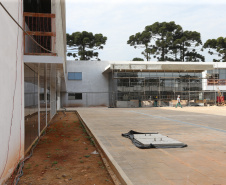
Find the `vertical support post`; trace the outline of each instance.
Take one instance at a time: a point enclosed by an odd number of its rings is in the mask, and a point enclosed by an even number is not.
[[[113,83],[114,85],[113,79],[114,81],[113,75],[113,71],[112,69],[111,76],[111,98],[110,96],[111,102],[111,107],[113,107]]]
[[[38,135],[40,138],[40,64],[38,64]]]
[[[203,90],[202,94],[203,92],[203,101],[205,107],[205,100],[204,102],[205,98],[205,95]]]
[[[50,119],[54,118],[53,117],[56,113],[56,64],[51,64],[50,81],[50,110],[51,108],[50,113]]]
[[[188,104],[190,107],[190,77],[189,80],[189,99],[188,102],[189,100]]]
[[[48,118],[47,120],[48,115],[47,106],[47,64],[45,64],[44,74],[45,72],[44,77],[45,85],[44,90],[44,94],[45,108],[45,112],[46,116],[45,114],[46,120],[46,128],[48,124]]]
[[[175,94],[176,86],[176,79],[174,77],[174,99],[176,99],[175,96],[176,98]]]
[[[61,84],[61,80],[60,73],[57,71],[56,86],[56,93],[57,91],[56,95],[57,93],[56,97],[57,95],[57,100],[56,104],[57,108],[56,113],[57,111],[58,110],[59,110],[61,106],[60,104],[61,100],[60,93]]]
[[[147,98],[146,97],[146,90],[145,77],[144,78],[144,96],[143,100],[149,99]]]
[[[216,89],[215,85],[216,79],[216,74],[215,76],[216,72],[215,71],[217,70],[214,70],[214,79],[213,77],[214,81],[214,87],[213,85],[214,92],[214,96],[215,102],[214,100],[215,103],[213,104],[217,105],[216,94]]]
[[[159,80],[158,93],[158,105],[157,105],[159,108],[161,103],[159,102],[161,102],[160,97],[160,78],[159,76]],[[157,73],[157,72],[156,71],[156,73]]]
[[[214,95],[215,93],[215,105],[217,105],[217,100],[216,93],[216,89]]]
[[[112,64],[112,69],[113,67],[112,72],[112,107],[115,107],[114,102],[114,64]]]
[[[23,39],[24,51],[24,55],[26,53],[25,42],[25,35],[26,35],[24,31],[23,34]],[[26,30],[25,27],[25,15],[23,15],[23,26],[24,30]]]
[[[88,107],[88,96],[86,91],[86,107]]]
[[[130,78],[132,77],[129,77],[129,98],[130,96],[130,91],[131,83],[131,79]],[[125,91],[125,90],[124,89],[124,91]]]

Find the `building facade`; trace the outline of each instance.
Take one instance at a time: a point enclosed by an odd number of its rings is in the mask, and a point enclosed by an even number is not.
[[[163,106],[175,106],[177,97],[180,94],[183,106],[194,106],[215,105],[219,103],[219,92],[224,95],[226,88],[226,64],[222,63],[216,63],[208,62],[204,63],[198,62],[133,62],[135,61],[127,62],[89,61],[67,61],[67,84],[70,90],[64,94],[62,101],[63,106],[85,106],[83,107],[92,106],[127,107],[142,107]],[[71,76],[72,74],[78,75],[78,78]]]
[[[67,92],[61,92],[62,106],[65,107],[81,107],[102,106],[109,106],[109,74],[104,74],[102,73],[105,69],[109,62],[97,61],[67,61],[67,78],[66,76]]]
[[[17,25],[1,6],[0,9],[0,23],[5,26],[0,28],[0,52],[1,56],[0,61],[1,66],[0,71],[1,76],[0,81],[2,86],[1,91],[1,98],[2,102],[0,106],[1,119],[0,130],[0,144],[1,148],[0,157],[0,184],[3,184],[11,175],[19,162],[30,149],[34,143],[39,137],[50,121],[61,107],[92,107],[96,106],[115,107],[152,107],[157,100],[157,106],[172,106],[175,104],[176,96],[180,94],[184,105],[192,106],[209,105],[215,105],[219,102],[218,93],[219,89],[223,95],[226,93],[226,65],[223,63],[197,63],[187,62],[183,63],[175,62],[120,62],[98,61],[66,61],[66,36],[65,13],[65,0],[20,0],[14,1],[2,0],[1,2],[18,24],[22,26],[26,33],[22,30]]]
[[[0,107],[1,116],[0,133],[0,144],[1,148],[0,157],[0,184],[4,183],[14,170],[20,161],[29,150],[41,134],[60,107],[60,91],[66,91],[65,75],[66,55],[66,36],[65,13],[65,0],[24,0],[12,1],[2,0],[2,4],[12,16],[18,24],[22,26],[26,33],[16,24],[1,6],[0,9],[0,21],[4,28],[2,26],[0,36],[1,68],[0,68],[2,91],[1,90],[2,103]]]

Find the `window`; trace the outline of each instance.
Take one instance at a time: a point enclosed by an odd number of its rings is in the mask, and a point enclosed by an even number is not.
[[[68,72],[68,80],[82,80],[82,72]]]
[[[219,79],[226,79],[226,69],[219,69]]]
[[[82,100],[82,93],[68,93],[68,100]]]

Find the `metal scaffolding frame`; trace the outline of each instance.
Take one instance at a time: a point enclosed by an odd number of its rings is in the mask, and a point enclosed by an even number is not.
[[[181,95],[181,99],[187,101],[187,106],[198,106],[203,104],[208,105],[217,105],[217,89],[219,86],[219,82],[226,85],[226,79],[220,80],[216,78],[210,78],[209,76],[203,77],[202,75],[202,71],[170,71],[153,71],[123,70],[116,70],[112,69],[111,74],[111,83],[112,91],[109,97],[111,107],[116,107],[116,101],[128,101],[132,100],[145,101],[149,101],[154,100],[152,96],[156,96],[160,106],[169,106],[169,102],[176,99],[177,95]],[[132,85],[132,81],[136,81],[140,89],[136,90],[136,88]],[[213,87],[213,90],[203,90],[204,85]],[[171,82],[170,87],[166,91],[166,81]],[[218,69],[214,69],[212,74],[218,73]],[[149,72],[149,76],[142,76],[142,74],[148,74]],[[130,74],[139,74],[134,76],[130,76]],[[153,87],[154,83],[157,85],[155,89]],[[192,72],[195,76],[189,76]],[[208,84],[213,80],[214,84]],[[131,96],[131,94],[135,94],[138,96]],[[149,83],[153,79],[153,84]],[[117,75],[123,73],[126,75]],[[169,95],[163,94],[168,92]],[[123,98],[122,93],[125,97],[127,98]],[[170,73],[172,76],[168,77]],[[153,76],[155,72],[156,76]],[[224,93],[222,90],[222,96]],[[158,75],[162,74],[162,76]],[[185,75],[183,76],[179,74]]]

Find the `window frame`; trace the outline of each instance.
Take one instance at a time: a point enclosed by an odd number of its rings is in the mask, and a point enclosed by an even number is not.
[[[83,93],[68,93],[68,100],[81,100],[83,99]],[[69,98],[70,95],[70,99]],[[73,97],[74,97],[74,98],[73,99]]]
[[[82,72],[68,72],[68,80],[82,80]]]

